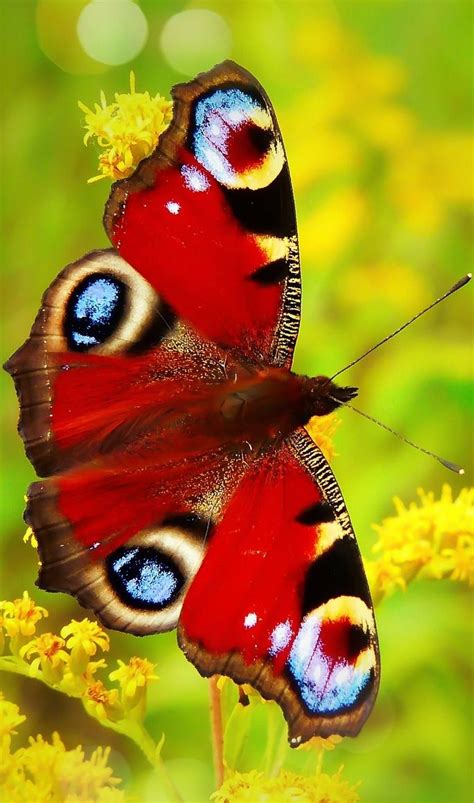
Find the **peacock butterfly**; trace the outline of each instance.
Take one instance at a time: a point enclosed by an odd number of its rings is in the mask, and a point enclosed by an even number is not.
[[[308,378],[291,373],[292,355],[299,327],[301,287],[295,212],[288,166],[279,128],[269,98],[253,76],[230,60],[174,89],[174,118],[150,157],[142,161],[132,176],[113,185],[103,221],[114,249],[91,252],[65,268],[47,290],[29,338],[5,366],[14,379],[21,407],[19,429],[29,458],[42,479],[30,486],[25,517],[37,536],[41,561],[39,587],[72,594],[108,627],[143,635],[177,628],[179,646],[202,675],[224,674],[238,683],[249,683],[283,708],[293,747],[315,735],[357,734],[373,706],[379,682],[379,658],[372,603],[352,527],[340,489],[324,456],[303,428],[311,416],[327,414],[357,394],[355,388],[337,386],[327,377]]]

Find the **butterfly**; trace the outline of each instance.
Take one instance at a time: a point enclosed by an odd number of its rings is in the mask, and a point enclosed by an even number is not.
[[[46,290],[29,338],[5,366],[14,379],[20,403],[19,429],[28,457],[41,478],[29,487],[25,517],[39,540],[39,587],[72,594],[108,627],[143,636],[176,628],[180,648],[203,676],[226,675],[239,684],[248,683],[282,707],[292,747],[317,735],[356,735],[371,711],[379,684],[379,655],[372,603],[355,537],[343,497],[327,461],[303,427],[313,415],[326,415],[355,396],[356,388],[338,386],[327,377],[300,377],[290,370],[299,325],[301,289],[295,210],[288,165],[272,103],[254,76],[228,60],[191,81],[173,88],[174,116],[154,151],[129,178],[114,183],[105,209],[104,226],[114,248],[92,252],[66,267]]]

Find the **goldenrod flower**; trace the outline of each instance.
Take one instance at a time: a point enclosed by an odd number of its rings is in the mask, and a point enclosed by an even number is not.
[[[113,771],[108,765],[110,748],[97,748],[88,760],[80,746],[68,751],[57,732],[53,734],[51,742],[46,741],[41,735],[29,739],[29,745],[11,753],[11,734],[17,733],[14,729],[27,719],[19,711],[18,706],[5,700],[0,694],[0,787],[2,791],[2,800],[12,803],[89,803],[122,803],[125,799],[124,792],[116,788],[121,780],[113,776]]]
[[[441,558],[446,560],[446,564],[445,569],[449,574],[450,579],[467,582],[472,586],[474,583],[474,538],[470,535],[464,535],[459,538],[454,548],[446,548],[441,550]]]
[[[160,767],[162,773],[166,773],[160,754],[164,736],[157,744],[142,724],[145,711],[147,683],[155,677],[153,665],[145,659],[132,658],[127,666],[122,662],[115,674],[122,688],[108,688],[95,674],[108,668],[104,658],[90,660],[100,650],[109,650],[109,637],[97,623],[85,619],[80,621],[73,620],[61,630],[61,636],[51,633],[38,634],[33,640],[20,634],[16,640],[10,638],[10,654],[0,657],[0,670],[33,676],[46,685],[72,698],[80,699],[87,713],[103,724],[132,740],[140,748],[153,767]],[[20,799],[12,790],[21,787],[25,794],[20,803],[39,801],[77,803],[84,799],[79,796],[61,797],[49,796],[49,786],[43,794],[37,785],[30,790],[25,787],[24,770],[18,767],[17,753],[14,757],[9,753],[10,735],[15,724],[24,718],[18,718],[18,708],[7,703],[2,709],[0,694],[0,720],[5,729],[4,734],[0,728],[0,788],[7,791],[6,799],[19,803]],[[36,606],[26,593],[21,600],[0,603],[0,626],[4,617],[10,623],[15,621],[16,615],[23,624],[25,611],[32,611],[31,621],[47,615],[47,610]],[[95,797],[86,797],[85,800],[97,803],[113,803],[117,799],[113,787],[103,787]],[[2,783],[6,772],[9,784]],[[15,786],[17,775],[21,781]]]
[[[139,704],[144,704],[147,684],[152,680],[159,679],[154,673],[155,666],[146,659],[134,656],[130,658],[128,664],[118,659],[119,668],[109,674],[110,680],[118,682],[121,688],[122,694],[122,701],[127,709],[135,708]]]
[[[135,75],[130,72],[130,93],[115,93],[115,102],[107,104],[105,95],[102,91],[100,105],[96,103],[93,111],[79,101],[79,106],[85,114],[85,129],[84,144],[88,144],[91,138],[96,138],[98,144],[103,151],[99,158],[99,174],[89,179],[89,183],[108,177],[115,179],[121,179],[131,175],[138,164],[153,151],[161,134],[169,125],[172,115],[172,102],[166,100],[160,95],[150,96],[149,92],[139,93],[135,92]]]
[[[365,565],[368,581],[372,591],[372,595],[375,601],[391,593],[397,588],[405,591],[406,583],[402,575],[402,571],[400,567],[394,563],[391,555],[385,555],[376,561],[367,561]]]
[[[89,661],[85,670],[83,674],[84,679],[89,683],[93,682],[95,674],[98,670],[103,669],[107,667],[106,661],[102,658],[96,661]]]
[[[125,800],[124,793],[114,788],[121,782],[119,778],[114,777],[112,768],[108,766],[110,748],[97,748],[87,760],[80,745],[73,750],[67,751],[58,733],[54,733],[50,744],[40,735],[30,741],[29,747],[21,749],[18,753],[27,776],[27,800],[63,802],[68,801],[76,803],[111,799],[117,802]],[[112,798],[100,794],[107,789],[116,791]],[[16,800],[26,800],[19,796]]]
[[[317,736],[313,737],[306,742],[300,745],[297,749],[301,751],[317,750],[318,751],[332,751],[343,739],[343,737],[338,735],[332,735],[326,738]]]
[[[87,687],[83,700],[84,705],[87,711],[93,716],[101,720],[107,719],[117,721],[124,718],[124,711],[119,702],[119,693],[117,689],[107,689],[101,680],[93,683]]]
[[[15,729],[16,727],[26,720],[26,717],[19,712],[19,707],[15,704],[5,700],[3,695],[0,691],[0,739],[2,743],[5,738],[17,733]]]
[[[31,546],[36,550],[38,546],[38,542],[34,532],[31,527],[28,527],[23,537],[23,542],[26,543],[30,542]]]
[[[69,656],[63,648],[65,644],[65,640],[51,633],[45,633],[38,636],[22,648],[20,653],[22,658],[29,658],[33,655],[38,655],[30,664],[30,672],[31,676],[36,677],[41,670],[43,672],[46,680],[51,683],[57,683],[62,679],[66,667],[69,661]]]
[[[316,443],[323,453],[325,457],[329,460],[336,456],[332,439],[341,422],[336,413],[324,416],[313,416],[306,425],[306,429],[312,440]]]
[[[96,654],[98,648],[108,652],[110,642],[109,637],[101,627],[96,623],[86,618],[80,621],[72,620],[69,625],[64,626],[61,630],[61,636],[66,639],[66,645],[71,651],[71,657],[70,666],[73,673],[77,674],[81,674],[86,670],[90,657]]]
[[[434,494],[418,490],[420,503],[411,503],[407,508],[398,497],[394,499],[397,515],[384,520],[381,525],[373,525],[379,537],[373,549],[374,553],[381,556],[376,560],[367,562],[367,568],[370,582],[376,599],[392,591],[398,586],[402,588],[415,577],[447,578],[474,584],[474,489],[463,489],[455,500],[450,486],[444,484],[439,501],[435,499]]]
[[[275,778],[269,778],[256,770],[246,773],[240,773],[231,770],[223,784],[211,797],[217,803],[256,803],[260,801],[270,801],[274,803],[288,803],[292,801],[296,803],[356,803],[360,799],[355,787],[351,785],[341,777],[342,768],[333,776],[319,773],[309,777],[301,776],[289,771],[283,771]]]
[[[5,601],[0,603],[0,607],[3,611],[3,627],[10,639],[10,648],[12,652],[16,654],[31,636],[35,635],[36,625],[43,617],[48,617],[48,611],[44,608],[37,605],[30,597],[27,591],[24,591],[23,596],[13,601]]]

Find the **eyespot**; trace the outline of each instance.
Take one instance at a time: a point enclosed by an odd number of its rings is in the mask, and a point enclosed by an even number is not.
[[[83,606],[94,611],[106,627],[143,635],[167,631],[176,627],[186,593],[204,558],[207,541],[212,524],[208,517],[200,514],[188,512],[170,517],[163,522],[138,533],[124,545],[116,549],[103,560],[95,555],[95,548],[79,545],[66,522],[52,526],[37,515],[31,519],[38,537],[41,566],[38,583],[41,588],[73,594]]]
[[[184,517],[178,517],[175,523],[165,524],[143,531],[133,538],[125,545],[108,556],[102,568],[103,584],[102,595],[110,598],[111,602],[100,615],[106,625],[115,628],[141,633],[163,632],[176,626],[186,592],[204,557],[203,529],[193,522],[186,526]]]
[[[66,306],[64,328],[70,350],[85,351],[93,347],[102,345],[115,331],[124,313],[127,289],[125,284],[111,274],[104,273],[90,275],[81,281],[71,295]]]
[[[192,136],[191,147],[198,160],[221,184],[230,189],[260,189],[270,184],[281,172],[285,159],[282,143],[269,109],[261,98],[254,97],[243,89],[233,88],[215,90],[199,99],[196,104],[194,112],[195,121]]]
[[[169,557],[159,550],[151,547],[132,546],[119,549],[107,558],[107,570],[110,581],[122,601],[133,608],[152,610],[161,610],[177,600],[184,585],[185,579],[175,562]]]
[[[148,282],[112,249],[90,253],[66,267],[48,289],[43,299],[43,304],[32,330],[32,335],[51,338],[47,349],[52,352],[65,350],[103,354],[115,354],[133,351],[143,351],[157,344],[171,331],[176,319],[170,308],[158,295]]]

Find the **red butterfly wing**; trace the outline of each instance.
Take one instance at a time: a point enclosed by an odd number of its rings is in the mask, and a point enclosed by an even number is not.
[[[103,221],[109,236],[121,255],[140,272],[181,317],[214,342],[255,361],[289,366],[299,326],[300,280],[295,214],[290,177],[278,124],[269,99],[254,77],[232,62],[225,62],[192,82],[174,87],[174,117],[153,155],[139,165],[132,177],[114,185]]]
[[[224,454],[213,432],[202,429],[202,412],[215,390],[221,386],[226,358],[212,343],[206,343],[176,317],[143,278],[113,251],[95,252],[66,267],[47,290],[28,340],[5,365],[14,378],[20,402],[20,430],[28,455],[39,474],[50,476],[29,488],[26,518],[36,533],[42,563],[39,580],[41,587],[73,593],[83,604],[96,610],[108,626],[140,632],[156,632],[174,626],[189,582],[205,554],[206,540],[225,500],[243,470],[239,449]]]
[[[275,699],[283,709],[289,724],[292,745],[318,735],[337,734],[356,735],[371,710],[378,686],[378,648],[371,600],[355,538],[340,490],[324,457],[302,429],[287,439],[286,443],[256,460],[242,480],[214,534],[205,559],[186,596],[179,624],[179,641],[189,660],[205,675],[226,674],[238,682],[252,684],[267,698]]]

